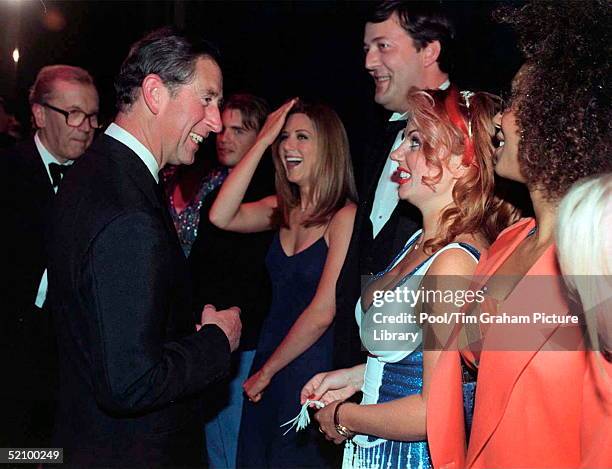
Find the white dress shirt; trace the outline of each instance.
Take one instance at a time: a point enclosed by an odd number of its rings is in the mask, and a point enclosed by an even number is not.
[[[399,200],[397,184],[391,181],[391,177],[398,167],[397,163],[391,160],[388,156],[378,182],[370,215],[373,231],[373,238],[376,237],[390,218]],[[389,155],[401,145],[404,139],[404,130],[399,131],[389,152]],[[406,121],[408,117],[407,113],[396,113],[392,114],[389,120],[391,122],[402,120]],[[446,80],[438,89],[445,90],[450,86],[450,81]]]
[[[52,162],[64,166],[69,166],[73,164],[73,160],[69,160],[64,163],[60,163],[55,156],[52,155],[43,144],[39,136],[39,132],[35,132],[34,141],[37,149],[40,155],[44,165],[50,182],[53,184],[53,180],[51,174],[49,166]],[[53,187],[54,192],[57,193],[58,187]]]
[[[130,133],[115,123],[111,123],[104,133],[122,143],[136,153],[146,166],[154,178],[157,183],[159,183],[159,166],[155,158],[149,149],[144,146],[139,140]]]
[[[45,167],[51,185],[53,185],[53,181],[49,166],[52,162],[58,164],[65,166],[69,166],[73,164],[73,160],[69,160],[64,163],[60,163],[57,159],[43,144],[39,136],[39,132],[36,132],[34,136],[34,140],[36,147]],[[42,308],[47,295],[48,284],[47,275],[47,269],[44,270],[38,289],[35,304],[37,307]],[[55,193],[57,193],[58,187],[52,187]]]

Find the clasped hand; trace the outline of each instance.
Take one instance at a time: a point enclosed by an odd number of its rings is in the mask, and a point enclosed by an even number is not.
[[[236,350],[238,347],[241,335],[241,331],[240,308],[236,307],[232,307],[226,310],[217,311],[213,305],[206,305],[203,309],[201,315],[201,323],[195,326],[198,332],[205,324],[213,324],[218,326],[225,334],[228,340],[232,352]]]
[[[255,373],[244,382],[243,387],[245,393],[250,401],[257,402],[261,400],[263,392],[270,382],[272,378],[262,369],[261,369]]]

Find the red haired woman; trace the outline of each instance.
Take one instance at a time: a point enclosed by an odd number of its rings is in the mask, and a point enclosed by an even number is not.
[[[446,91],[412,91],[408,98],[411,120],[407,123],[404,142],[390,157],[400,164],[395,176],[400,199],[410,202],[421,211],[424,226],[411,237],[389,267],[375,276],[365,289],[355,311],[362,341],[370,353],[366,365],[316,375],[302,389],[302,402],[309,398],[323,400],[327,405],[315,415],[322,430],[335,443],[346,441],[343,467],[429,467],[431,463],[426,438],[426,403],[430,388],[430,375],[440,353],[432,343],[444,341],[445,328],[431,328],[419,325],[420,311],[432,316],[455,310],[456,305],[424,293],[440,291],[460,292],[465,280],[472,275],[481,252],[513,215],[513,210],[493,195],[493,118],[500,108],[500,98],[486,93],[459,93],[454,87]],[[400,305],[404,307],[399,321],[404,325],[392,331],[396,340],[379,341],[383,330],[377,325],[397,320]],[[407,291],[421,296],[410,304],[384,299],[399,298]],[[361,406],[344,401],[360,389],[364,392]],[[390,333],[385,325],[384,338]]]

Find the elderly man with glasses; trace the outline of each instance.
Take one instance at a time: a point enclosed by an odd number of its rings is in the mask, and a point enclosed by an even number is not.
[[[4,164],[0,186],[4,223],[0,265],[4,273],[1,291],[0,355],[7,379],[0,395],[2,421],[0,425],[0,447],[40,447],[48,445],[53,419],[57,368],[55,364],[55,338],[51,328],[51,319],[45,308],[47,289],[47,258],[44,247],[45,228],[51,205],[63,176],[73,162],[81,156],[90,145],[98,126],[99,97],[92,78],[88,72],[80,68],[66,65],[51,65],[41,69],[30,92],[29,99],[36,131],[33,137],[6,151],[0,158]]]

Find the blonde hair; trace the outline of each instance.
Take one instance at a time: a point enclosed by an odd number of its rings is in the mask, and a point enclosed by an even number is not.
[[[590,339],[594,348],[599,349],[601,338],[603,348],[609,350],[612,343],[610,339],[612,335],[612,320],[605,321],[605,317],[610,315],[609,309],[612,304],[612,239],[609,235],[612,231],[612,172],[600,176],[581,180],[574,184],[559,205],[556,229],[556,237],[559,262],[566,283],[572,295],[582,303]]]
[[[323,104],[309,104],[301,101],[294,106],[289,114],[305,114],[312,122],[317,134],[318,143],[317,147],[318,157],[311,177],[312,183],[312,190],[311,197],[315,205],[311,216],[303,222],[304,227],[323,225],[327,223],[335,213],[349,201],[356,201],[357,198],[347,135],[341,120],[334,110]],[[300,205],[300,197],[299,188],[288,180],[283,164],[279,155],[279,139],[272,146],[273,159],[276,171],[275,178],[278,206],[274,216],[275,223],[285,227],[289,227],[289,216],[292,209]]]

